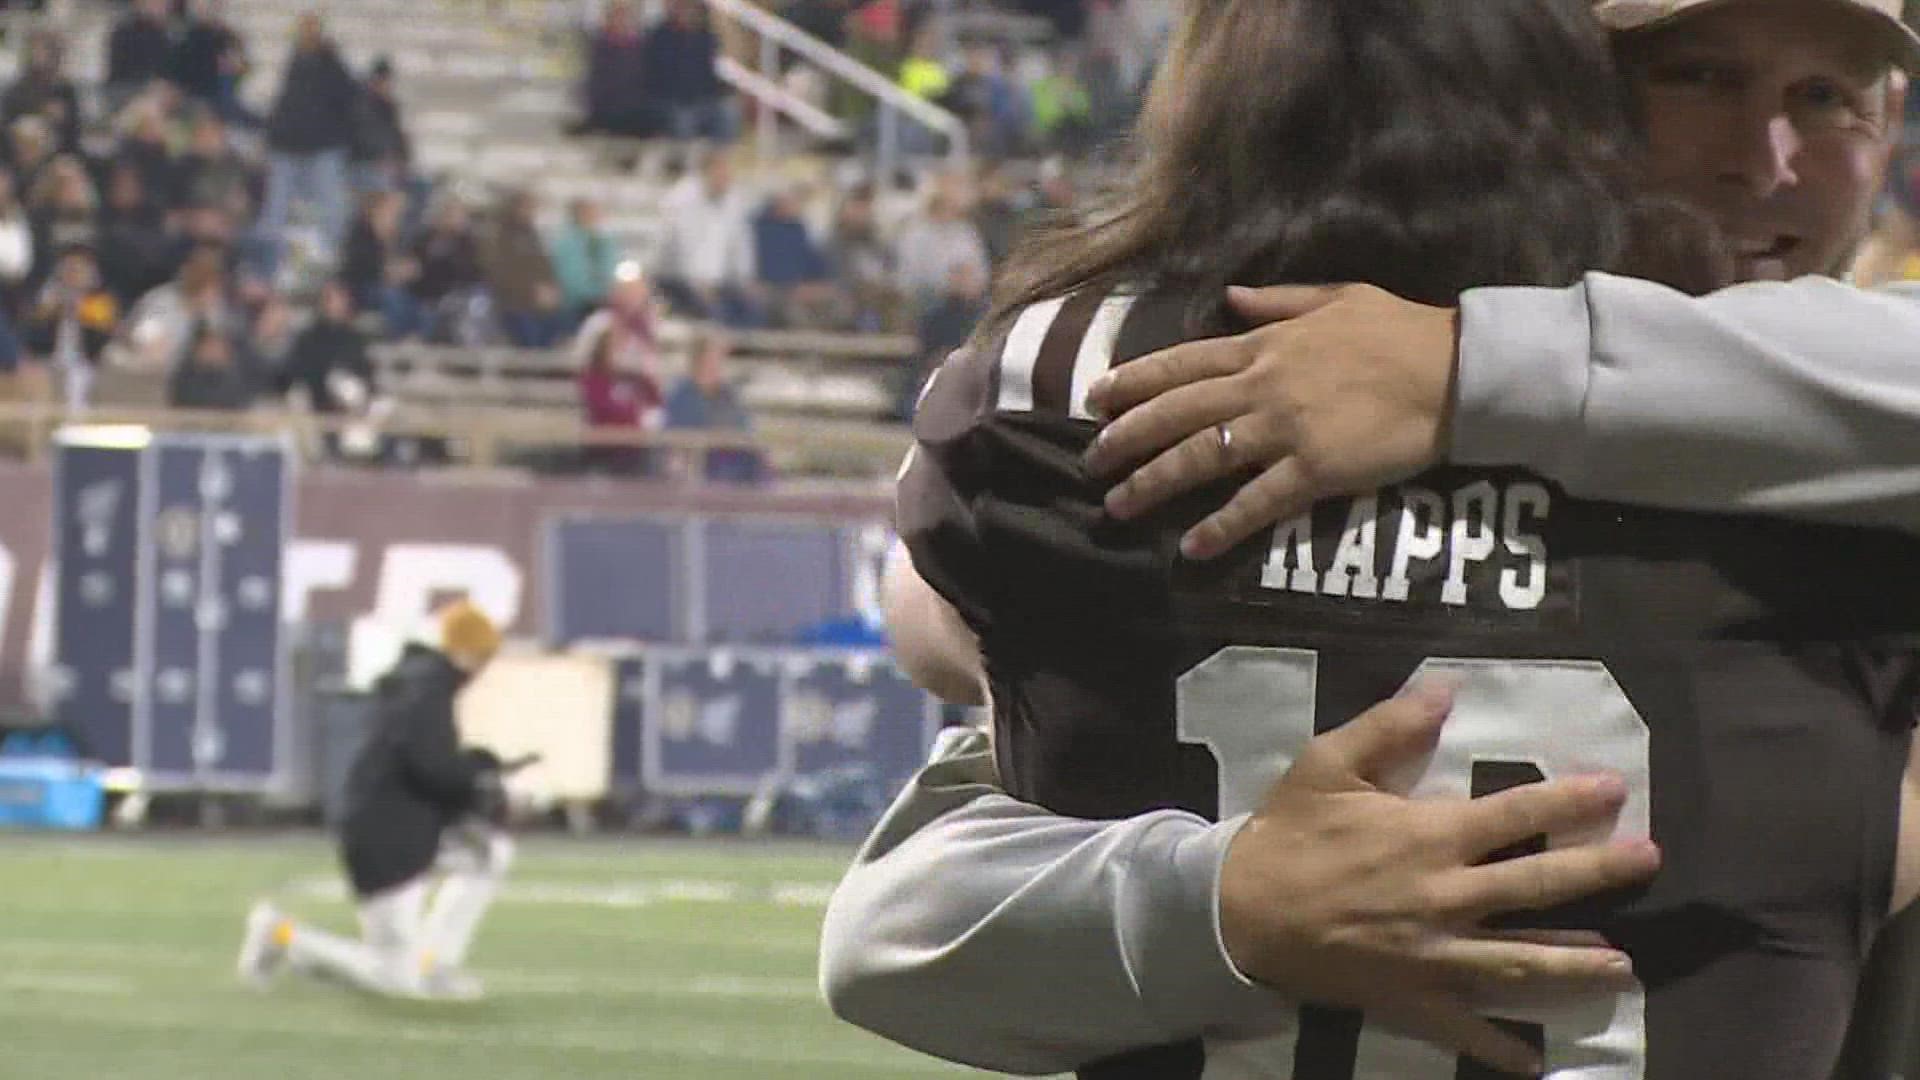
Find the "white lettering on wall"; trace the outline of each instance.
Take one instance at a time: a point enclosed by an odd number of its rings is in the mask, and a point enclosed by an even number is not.
[[[299,624],[307,618],[313,592],[346,589],[352,585],[358,566],[358,546],[354,541],[293,539],[287,546],[283,571],[281,612],[284,623]]]

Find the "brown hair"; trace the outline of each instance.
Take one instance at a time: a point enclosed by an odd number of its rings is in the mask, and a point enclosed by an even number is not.
[[[1633,180],[1637,138],[1605,35],[1584,0],[1191,0],[1132,137],[1135,163],[1126,182],[1079,217],[1038,230],[1021,245],[999,282],[989,328],[1028,303],[1088,286],[1152,285],[1192,292],[1195,319],[1216,308],[1226,284],[1369,282],[1416,300],[1448,304],[1469,287],[1498,284],[1562,285],[1595,268],[1634,272],[1698,291],[1716,287],[1731,276],[1705,225],[1676,204],[1640,195]]]

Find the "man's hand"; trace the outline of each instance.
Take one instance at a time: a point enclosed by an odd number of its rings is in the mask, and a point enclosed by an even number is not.
[[[511,804],[502,773],[497,769],[489,769],[479,774],[475,779],[470,811],[471,815],[496,827],[503,827],[507,822],[510,814]]]
[[[1538,1075],[1538,1054],[1475,1012],[1488,1001],[1553,992],[1618,990],[1632,985],[1630,960],[1595,935],[1523,936],[1478,929],[1490,915],[1544,908],[1648,879],[1659,867],[1659,850],[1645,838],[1572,847],[1480,866],[1486,855],[1533,836],[1609,824],[1625,801],[1625,789],[1615,777],[1587,777],[1530,785],[1477,800],[1408,800],[1378,789],[1374,781],[1432,750],[1451,704],[1445,688],[1423,687],[1372,709],[1336,731],[1319,737],[1276,785],[1230,845],[1220,883],[1221,929],[1228,954],[1243,973],[1294,1000],[1364,1009],[1370,1019],[1512,1072]]]
[[[1451,413],[1457,310],[1415,304],[1369,286],[1229,290],[1234,309],[1263,326],[1238,336],[1179,345],[1119,367],[1094,385],[1089,401],[1101,415],[1118,418],[1103,431],[1086,458],[1090,471],[1104,476],[1139,467],[1107,497],[1109,512],[1130,519],[1184,492],[1237,472],[1259,471],[1228,504],[1195,526],[1183,540],[1182,553],[1193,560],[1216,557],[1269,524],[1298,515],[1322,497],[1358,493],[1411,476],[1441,459]]]

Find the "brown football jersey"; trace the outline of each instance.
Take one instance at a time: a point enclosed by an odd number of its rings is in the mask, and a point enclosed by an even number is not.
[[[1328,501],[1208,564],[1186,563],[1176,552],[1181,532],[1231,491],[1217,486],[1137,523],[1112,521],[1079,459],[1099,428],[1085,407],[1088,384],[1111,366],[1226,325],[1176,295],[1085,292],[1025,309],[986,346],[956,353],[924,392],[899,490],[898,523],[918,570],[978,632],[992,689],[999,767],[1011,793],[1065,814],[1106,819],[1174,806],[1219,819],[1247,812],[1311,739],[1427,674],[1455,681],[1457,708],[1434,755],[1392,786],[1415,796],[1479,796],[1538,779],[1603,771],[1626,777],[1631,793],[1615,834],[1655,836],[1666,860],[1650,887],[1517,922],[1519,926],[1599,928],[1634,957],[1640,988],[1628,993],[1494,1012],[1541,1045],[1553,1076],[1586,1080],[1804,1080],[1827,1075],[1843,1033],[1862,959],[1888,906],[1920,645],[1920,541],[1877,531],[1643,509],[1574,499],[1526,471],[1441,469],[1366,496]],[[1292,1080],[1439,1080],[1488,1074],[1341,1010],[1306,1008],[1282,1018],[1269,1038],[1143,1049],[1080,1070],[1096,1080],[1270,1077]]]

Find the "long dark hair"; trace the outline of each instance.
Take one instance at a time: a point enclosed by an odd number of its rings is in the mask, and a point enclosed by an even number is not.
[[[1451,303],[1464,289],[1493,284],[1564,285],[1590,269],[1619,270],[1701,292],[1724,283],[1730,272],[1705,223],[1676,204],[1639,193],[1633,178],[1637,140],[1629,100],[1588,0],[1188,0],[1184,19],[1152,86],[1133,138],[1134,165],[1129,180],[1076,219],[1037,230],[1019,249],[1001,276],[989,328],[1026,304],[1086,286],[1148,285],[1192,291],[1198,318],[1228,284],[1368,282],[1424,303]]]

